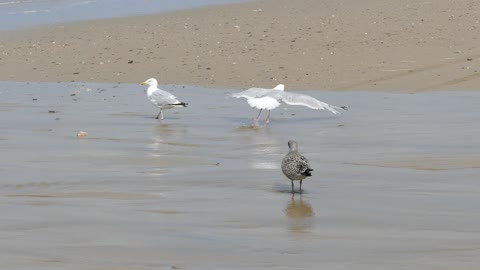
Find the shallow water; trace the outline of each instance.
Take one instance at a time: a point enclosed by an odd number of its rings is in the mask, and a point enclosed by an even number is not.
[[[72,21],[86,20],[106,18],[122,17],[145,14],[151,14],[210,5],[236,3],[241,2],[245,2],[248,0],[184,0],[180,1],[174,0],[163,0],[159,1],[145,0],[0,0],[0,30],[12,30],[20,28],[27,28],[47,24],[60,23]]]
[[[352,106],[350,110],[339,117],[301,107],[282,107],[272,112],[272,122],[267,126],[251,126],[251,119],[255,114],[244,101],[227,97],[234,90],[206,89],[187,86],[164,86],[184,101],[190,103],[189,107],[165,111],[165,121],[153,119],[157,111],[146,99],[143,87],[139,85],[18,83],[1,82],[0,87],[0,207],[2,218],[0,225],[0,269],[257,269],[440,269],[477,269],[480,262],[479,206],[480,139],[480,94],[471,92],[446,92],[418,94],[304,92],[331,104]],[[311,160],[314,176],[304,182],[305,194],[290,194],[290,185],[279,169],[289,139],[297,139],[301,152]],[[90,133],[85,139],[75,137],[79,130]]]

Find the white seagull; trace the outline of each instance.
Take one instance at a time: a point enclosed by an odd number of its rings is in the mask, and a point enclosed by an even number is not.
[[[163,121],[164,118],[162,110],[167,109],[178,107],[186,107],[189,103],[180,102],[175,96],[168,92],[158,88],[158,83],[155,78],[151,78],[140,84],[142,85],[149,85],[147,92],[147,96],[154,106],[159,107],[160,111],[156,117],[158,120],[160,116]]]
[[[317,110],[327,110],[335,114],[340,114],[339,110],[347,110],[348,106],[337,107],[320,101],[308,95],[285,92],[283,84],[280,84],[272,89],[258,88],[253,88],[240,92],[232,94],[232,97],[239,98],[246,98],[249,106],[260,110],[258,115],[254,118],[257,122],[263,110],[268,110],[268,114],[264,121],[267,123],[269,122],[270,110],[274,109],[281,105],[281,102],[290,105],[300,105]]]

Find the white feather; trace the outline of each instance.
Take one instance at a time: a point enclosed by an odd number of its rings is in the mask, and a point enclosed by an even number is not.
[[[339,114],[343,108],[337,107],[318,100],[308,95],[284,92],[284,85],[279,83],[274,89],[257,88],[253,88],[240,92],[232,94],[232,97],[241,98],[246,98],[249,105],[254,108],[262,110],[271,110],[277,108],[282,102],[289,105],[298,105],[305,106],[312,109],[319,110],[327,110],[334,114]]]
[[[270,110],[274,109],[280,105],[281,103],[277,100],[274,98],[267,96],[259,98],[252,98],[247,100],[248,104],[252,107],[258,109],[263,109]]]

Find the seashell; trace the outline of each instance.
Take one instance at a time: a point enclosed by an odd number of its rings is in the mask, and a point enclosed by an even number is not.
[[[83,131],[79,131],[76,136],[79,137],[79,138],[88,136],[88,133]]]

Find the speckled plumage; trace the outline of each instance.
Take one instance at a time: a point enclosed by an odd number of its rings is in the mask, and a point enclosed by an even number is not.
[[[281,165],[282,171],[286,176],[286,177],[290,179],[292,184],[292,194],[294,191],[294,185],[293,181],[298,180],[300,181],[300,194],[302,191],[301,187],[303,179],[312,175],[310,172],[314,170],[311,169],[307,158],[306,158],[298,152],[297,142],[290,140],[288,144],[290,150],[289,151],[284,158]]]

